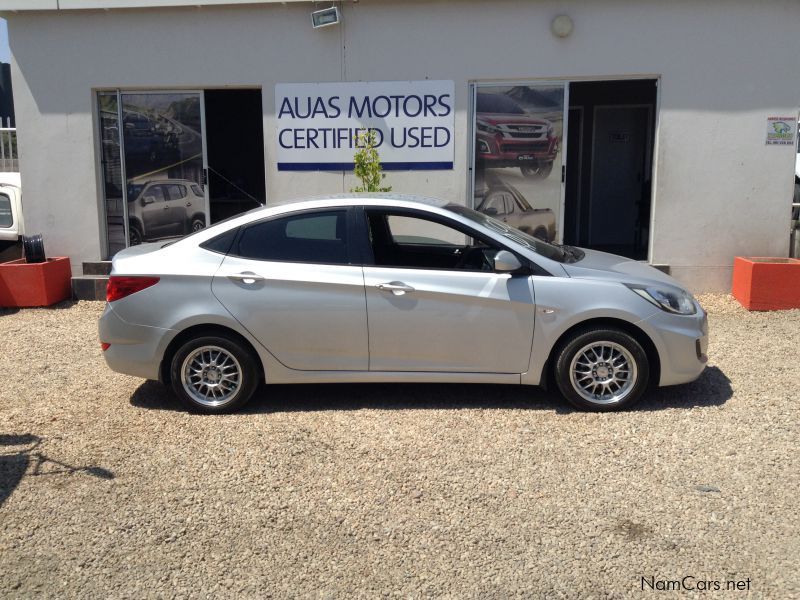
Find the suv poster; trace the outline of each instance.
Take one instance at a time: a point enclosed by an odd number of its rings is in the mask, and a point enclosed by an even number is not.
[[[474,157],[474,208],[533,236],[549,241],[557,239],[557,221],[561,199],[561,180],[564,85],[541,85],[487,86],[481,85],[476,89]]]
[[[179,237],[206,227],[207,211],[203,181],[203,145],[201,121],[200,95],[196,93],[126,93],[122,93],[123,146],[124,151],[130,245],[172,237]]]

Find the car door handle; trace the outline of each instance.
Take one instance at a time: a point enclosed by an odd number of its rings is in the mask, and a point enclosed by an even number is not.
[[[186,206],[189,207],[192,205],[191,202],[186,202]]]
[[[251,272],[241,272],[243,273],[232,274],[227,276],[229,280],[238,281],[247,285],[251,285],[257,282],[266,280],[261,276]]]
[[[382,291],[391,291],[395,295],[403,295],[406,293],[416,291],[413,287],[407,285],[401,282],[395,281],[391,282],[385,283],[380,283],[375,286]]]

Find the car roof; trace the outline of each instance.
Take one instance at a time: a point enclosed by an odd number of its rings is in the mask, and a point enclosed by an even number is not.
[[[200,244],[227,229],[231,229],[258,219],[301,211],[328,208],[337,208],[353,206],[374,206],[404,208],[415,208],[434,212],[445,213],[445,207],[451,202],[441,199],[419,195],[387,193],[345,193],[311,197],[300,200],[291,200],[258,207],[248,211],[224,220],[203,231],[183,238],[193,244]],[[182,244],[183,240],[178,240],[175,244]]]
[[[366,192],[362,193],[346,193],[307,197],[301,200],[290,200],[271,205],[266,208],[273,208],[289,206],[300,207],[309,204],[318,204],[328,206],[379,205],[399,205],[410,204],[417,205],[421,204],[437,208],[442,208],[449,204],[449,201],[433,197],[409,194],[389,193],[375,193]]]

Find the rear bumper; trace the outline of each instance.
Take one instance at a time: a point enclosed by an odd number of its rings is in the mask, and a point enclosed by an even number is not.
[[[111,345],[103,352],[107,365],[114,371],[125,374],[155,380],[159,379],[159,371],[162,355],[167,346],[177,333],[173,330],[132,324],[125,321],[115,312],[110,304],[106,304],[105,310],[99,321],[98,329],[100,341]]]
[[[659,385],[666,386],[691,382],[698,378],[707,365],[708,332],[707,315],[698,304],[698,313],[690,316],[678,315],[660,311],[638,324],[652,339],[659,354],[661,371]]]

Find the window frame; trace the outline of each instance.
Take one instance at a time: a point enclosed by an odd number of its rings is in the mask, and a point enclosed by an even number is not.
[[[401,269],[413,271],[425,270],[452,273],[480,273],[496,275],[503,274],[496,271],[487,271],[476,269],[453,269],[449,268],[383,265],[376,264],[369,236],[369,227],[368,212],[372,211],[416,218],[431,221],[456,230],[467,236],[490,246],[511,252],[520,260],[524,269],[517,274],[528,276],[539,273],[542,269],[526,257],[498,241],[456,220],[438,214],[412,208],[384,206],[359,206],[358,224],[359,230],[358,245],[363,266],[390,269]]]
[[[335,206],[296,210],[273,215],[251,222],[239,225],[233,241],[226,255],[242,260],[256,261],[262,263],[302,264],[346,267],[361,266],[361,254],[356,244],[359,234],[355,219],[355,206]],[[332,212],[344,212],[346,237],[344,241],[348,263],[297,260],[269,259],[246,257],[238,254],[239,244],[246,229],[260,225],[264,223],[289,218],[293,216],[305,216],[317,213],[329,213]]]
[[[0,192],[0,196],[3,196],[8,199],[9,205],[10,216],[11,220],[10,224],[6,226],[0,224],[0,229],[11,229],[15,227],[14,202],[10,195],[4,192]]]

